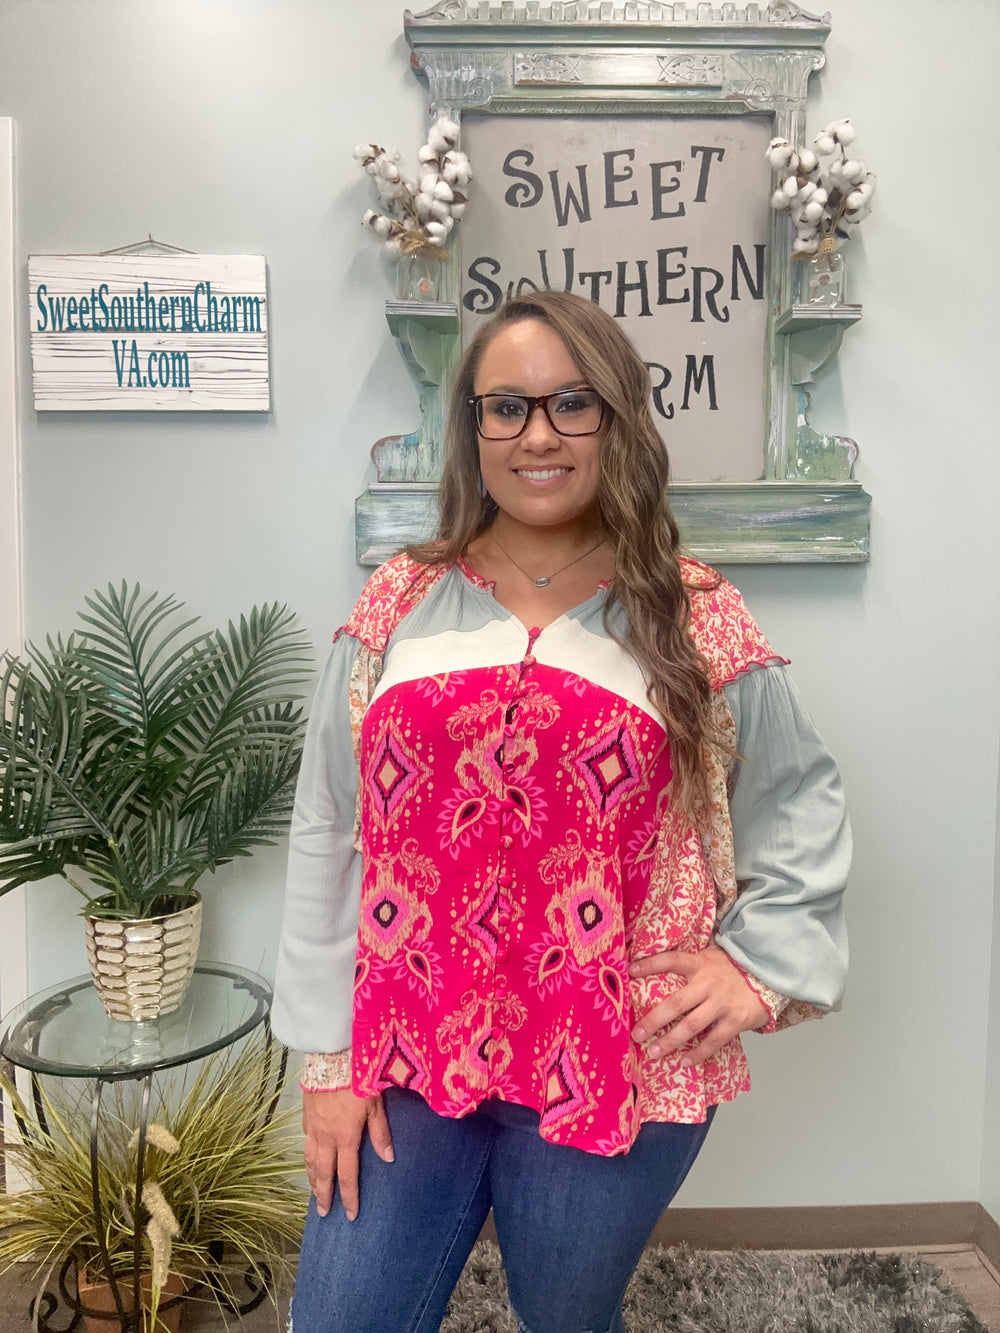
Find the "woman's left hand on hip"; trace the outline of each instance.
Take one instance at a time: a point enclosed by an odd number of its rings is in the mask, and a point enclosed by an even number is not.
[[[631,1034],[635,1041],[648,1044],[649,1053],[654,1056],[669,1056],[700,1036],[698,1044],[686,1054],[680,1064],[685,1067],[701,1063],[713,1056],[739,1033],[766,1025],[770,1012],[749,986],[741,970],[718,945],[712,943],[698,953],[673,951],[660,953],[636,960],[630,966],[630,976],[639,977],[670,973],[683,977],[684,985],[640,1017]]]

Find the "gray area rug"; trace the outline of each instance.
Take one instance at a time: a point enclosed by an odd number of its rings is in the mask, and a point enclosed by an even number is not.
[[[695,1251],[682,1247],[646,1251],[627,1292],[624,1307],[626,1333],[934,1333],[989,1333],[936,1268],[914,1257],[857,1252],[832,1255],[791,1254],[745,1251],[722,1254]],[[498,1247],[489,1242],[479,1242],[453,1295],[441,1333],[517,1333],[516,1321],[509,1311]]]

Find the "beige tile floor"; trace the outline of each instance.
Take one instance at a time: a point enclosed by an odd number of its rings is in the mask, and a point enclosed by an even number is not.
[[[913,1248],[904,1252],[918,1255],[943,1270],[949,1280],[963,1295],[978,1317],[992,1333],[1000,1333],[1000,1276],[976,1248],[968,1245],[944,1245],[936,1248]],[[32,1325],[28,1315],[28,1305],[32,1292],[26,1272],[0,1279],[0,1333],[30,1333]],[[280,1333],[284,1328],[283,1312],[267,1303],[247,1318],[242,1327],[248,1333]],[[220,1333],[226,1326],[220,1319],[211,1317],[196,1305],[189,1305],[185,1309],[181,1327],[182,1333]],[[54,1316],[54,1326],[63,1328],[68,1320]],[[239,1327],[231,1317],[229,1327]]]

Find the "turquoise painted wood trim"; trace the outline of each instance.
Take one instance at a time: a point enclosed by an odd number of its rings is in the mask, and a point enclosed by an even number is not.
[[[443,0],[420,13],[404,12],[404,30],[412,46],[419,40],[434,40],[443,45],[465,45],[486,40],[509,42],[539,40],[543,31],[548,41],[587,40],[598,44],[613,40],[627,42],[651,32],[669,42],[716,43],[737,40],[742,44],[799,45],[810,40],[820,46],[830,30],[830,14],[812,15],[790,0],[746,4],[658,3],[653,0],[628,0],[624,3],[610,3],[606,0],[524,0],[523,4],[507,0],[492,4],[487,0]]]
[[[680,483],[671,490],[671,501],[687,551],[711,563],[865,563],[869,557],[869,513],[871,498],[858,482],[765,481],[740,483]],[[409,543],[432,536],[437,516],[437,497],[435,486],[374,483],[356,502],[357,556],[359,565],[375,566]]]

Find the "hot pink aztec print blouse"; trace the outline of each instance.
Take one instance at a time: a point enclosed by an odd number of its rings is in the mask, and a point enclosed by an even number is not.
[[[540,631],[520,624],[464,565],[434,570],[408,602],[413,566],[402,558],[383,574],[382,593],[344,627],[362,646],[352,674],[354,685],[367,648],[378,650],[381,673],[352,711],[360,861],[351,1036],[351,1081],[356,1094],[371,1096],[392,1087],[414,1090],[438,1113],[459,1118],[494,1097],[536,1109],[542,1137],[607,1156],[627,1151],[645,1120],[702,1121],[710,1105],[730,1100],[750,1086],[746,1061],[738,1038],[701,1066],[681,1068],[682,1054],[652,1058],[629,1037],[637,1015],[682,983],[674,976],[630,980],[629,958],[665,949],[700,951],[714,936],[721,899],[712,846],[670,802],[671,747],[635,662],[608,633],[603,622],[604,590]],[[754,666],[780,662],[746,612],[713,603],[703,609],[719,618],[712,670],[717,684]],[[776,1015],[784,998],[749,978]],[[275,1013],[279,1031],[283,1003],[280,983]]]

